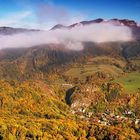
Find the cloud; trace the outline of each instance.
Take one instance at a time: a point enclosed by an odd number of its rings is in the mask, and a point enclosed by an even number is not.
[[[31,12],[29,11],[22,11],[24,12],[14,13],[10,14],[2,19],[0,19],[0,26],[13,26],[14,24],[18,24],[23,20],[31,15]]]
[[[62,7],[53,5],[53,4],[46,3],[44,4],[43,2],[42,4],[38,4],[36,8],[36,14],[38,19],[40,23],[45,22],[48,20],[51,21],[55,21],[59,23],[61,23],[61,21],[64,21],[68,19],[69,18],[69,14],[68,14],[67,10]]]
[[[42,29],[42,25],[48,25],[52,24],[50,25],[63,24],[68,25],[72,24],[76,22],[81,22],[79,21],[85,20],[86,15],[76,12],[71,12],[71,11],[67,9],[62,6],[58,5],[53,4],[55,3],[49,2],[44,2],[46,3],[41,3],[33,7],[34,12],[37,19],[38,23]]]
[[[48,29],[53,26],[57,24],[63,24],[68,25],[72,24],[76,22],[79,22],[86,19],[86,16],[80,12],[74,11],[70,9],[66,9],[65,7],[60,5],[56,5],[53,1],[54,0],[48,0],[38,1],[37,3],[32,1],[33,0],[12,0],[15,1],[16,5],[22,9],[24,9],[24,11],[18,11],[11,13],[4,12],[6,13],[6,16],[1,17],[0,22],[0,26],[20,27],[25,28],[31,28],[44,29]]]
[[[0,36],[0,42],[1,42],[0,46],[1,50],[3,48],[10,48],[25,47],[29,47],[46,44],[52,43],[57,44],[64,44],[66,48],[76,50],[81,50],[83,47],[82,42],[89,42],[87,41],[99,43],[106,42],[114,42],[118,41],[121,42],[130,41],[133,39],[132,36],[131,30],[129,27],[123,26],[116,26],[109,24],[105,23],[103,24],[94,24],[86,26],[79,26],[72,29],[71,30],[67,29],[61,29],[50,31],[26,33],[19,34],[6,36]]]

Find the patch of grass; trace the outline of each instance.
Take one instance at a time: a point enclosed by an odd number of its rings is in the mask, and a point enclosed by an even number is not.
[[[140,87],[140,73],[136,72],[132,72],[134,73],[129,73],[124,76],[119,78],[114,81],[117,82],[123,85],[126,91],[130,92],[137,91]]]
[[[97,72],[103,72],[113,77],[116,77],[123,73],[123,68],[124,68],[126,64],[124,60],[119,58],[117,59],[105,56],[99,56],[101,57],[96,56],[98,57],[91,58],[87,60],[86,64],[81,65],[83,66],[78,66],[72,67],[65,72],[64,75],[72,77],[77,77],[82,80],[87,76],[91,75]]]
[[[74,67],[65,72],[65,75],[68,76],[75,77],[79,77],[80,79],[84,79],[86,76],[91,75],[99,71],[104,72],[107,74],[111,75],[111,76],[115,77],[124,72],[119,68],[116,67],[112,65],[106,64],[101,64],[99,65],[93,64],[91,65],[85,65],[82,67]]]

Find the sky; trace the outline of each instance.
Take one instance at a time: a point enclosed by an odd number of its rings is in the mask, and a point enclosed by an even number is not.
[[[73,23],[78,22],[85,20],[92,20],[97,18],[110,19],[115,18],[124,19],[130,19],[134,20],[139,23],[140,23],[140,0],[0,0],[0,26],[20,27],[25,28],[33,28],[44,29],[48,29],[52,27],[57,24],[60,24],[69,25]]]

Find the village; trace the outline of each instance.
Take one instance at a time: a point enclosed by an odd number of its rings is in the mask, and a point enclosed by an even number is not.
[[[85,109],[79,109],[77,112],[73,110],[71,110],[72,113],[78,115],[80,119],[85,121],[92,122],[104,125],[108,125],[108,126],[112,125],[113,126],[119,124],[125,123],[133,125],[140,125],[140,119],[135,117],[135,113],[130,110],[126,110],[123,114],[124,115],[118,115],[114,113],[113,113],[108,110],[103,113],[94,114],[93,112],[86,112]]]

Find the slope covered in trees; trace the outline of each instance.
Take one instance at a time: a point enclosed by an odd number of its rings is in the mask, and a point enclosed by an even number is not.
[[[99,45],[90,42],[82,43],[86,46],[83,50],[79,51],[68,50],[62,45],[53,44],[23,49],[8,49],[0,51],[0,139],[8,140],[25,139],[40,139],[44,140],[51,139],[66,139],[70,140],[75,139],[100,139],[98,140],[107,139],[140,139],[140,108],[139,110],[140,102],[140,94],[139,79],[140,75],[139,71],[140,67],[140,54],[139,49],[140,44],[138,40],[137,42],[120,43],[116,42],[112,43],[104,43]]]

